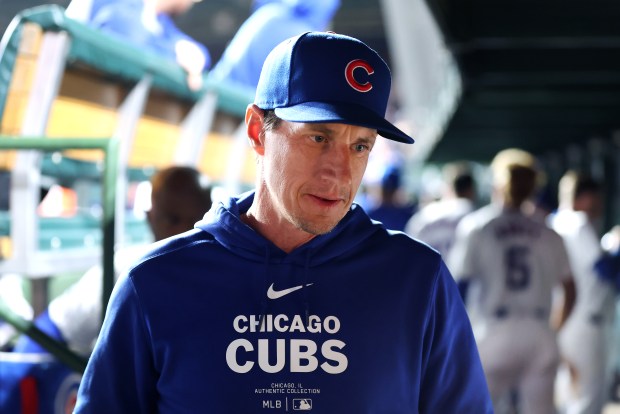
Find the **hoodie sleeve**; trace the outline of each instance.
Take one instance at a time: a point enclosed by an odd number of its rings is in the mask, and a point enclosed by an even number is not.
[[[445,265],[442,261],[437,272],[433,299],[428,313],[424,337],[424,366],[422,371],[420,409],[420,413],[469,413],[473,414],[494,413],[479,355],[469,320],[455,282]]]
[[[156,413],[156,391],[157,373],[154,367],[150,336],[142,312],[132,279],[127,277],[118,281],[110,301],[102,329],[93,353],[89,361],[79,388],[75,414],[93,413]]]

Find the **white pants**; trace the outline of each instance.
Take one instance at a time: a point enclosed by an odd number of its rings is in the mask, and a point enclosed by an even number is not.
[[[613,326],[609,323],[594,323],[585,315],[575,315],[569,319],[559,335],[559,344],[562,358],[576,369],[577,375],[575,384],[566,384],[571,387],[563,392],[566,397],[566,414],[600,414],[608,398],[610,390],[613,367],[609,356],[613,330]]]
[[[559,354],[555,334],[545,321],[524,317],[509,317],[493,320],[487,324],[484,334],[478,337],[478,347],[493,403],[497,414],[501,412],[501,403],[512,390],[518,390],[520,411],[529,414],[555,414],[554,395],[554,383],[559,362]]]

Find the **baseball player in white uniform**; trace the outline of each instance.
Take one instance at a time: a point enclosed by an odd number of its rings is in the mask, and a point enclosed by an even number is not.
[[[415,238],[425,242],[440,252],[444,258],[447,258],[454,241],[454,236],[458,222],[466,215],[474,210],[474,201],[476,197],[475,181],[471,170],[467,165],[459,163],[445,165],[443,171],[444,181],[446,186],[444,195],[440,200],[434,201],[426,205],[411,217],[406,226],[405,232]]]
[[[458,225],[455,244],[449,258],[449,266],[460,285],[471,284],[465,297],[496,413],[502,412],[502,402],[511,391],[517,390],[521,412],[527,414],[554,414],[554,382],[559,362],[559,356],[555,331],[550,325],[552,310],[552,291],[555,286],[563,286],[565,300],[554,323],[561,326],[574,304],[574,288],[567,254],[560,236],[544,224],[522,212],[523,203],[534,193],[538,173],[535,160],[529,153],[515,149],[508,149],[497,154],[492,163],[494,192],[491,204],[464,217]]]
[[[561,178],[559,193],[560,208],[549,220],[550,224],[563,238],[567,249],[577,288],[577,300],[574,310],[559,334],[559,343],[561,355],[570,367],[571,378],[569,390],[561,393],[566,396],[566,414],[600,414],[609,395],[613,365],[610,360],[610,355],[615,307],[615,288],[609,281],[605,281],[595,273],[595,264],[601,257],[603,253],[594,223],[601,216],[602,206],[602,189],[599,183],[586,175],[570,171]]]

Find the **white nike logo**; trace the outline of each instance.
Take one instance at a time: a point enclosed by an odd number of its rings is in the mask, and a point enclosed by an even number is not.
[[[278,299],[293,292],[303,288],[306,287],[313,285],[313,283],[309,283],[304,286],[304,285],[295,286],[293,287],[277,291],[274,288],[274,284],[272,283],[267,292],[267,297],[270,299]]]

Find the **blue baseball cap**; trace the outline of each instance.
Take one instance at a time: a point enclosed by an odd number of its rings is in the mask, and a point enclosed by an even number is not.
[[[274,48],[265,60],[257,87],[254,104],[264,110],[274,110],[277,117],[290,122],[319,123],[341,123],[376,129],[379,135],[389,139],[405,143],[414,143],[412,138],[385,119],[385,115],[391,86],[391,75],[388,66],[375,51],[359,40],[348,36],[329,32],[308,32],[284,41]]]

